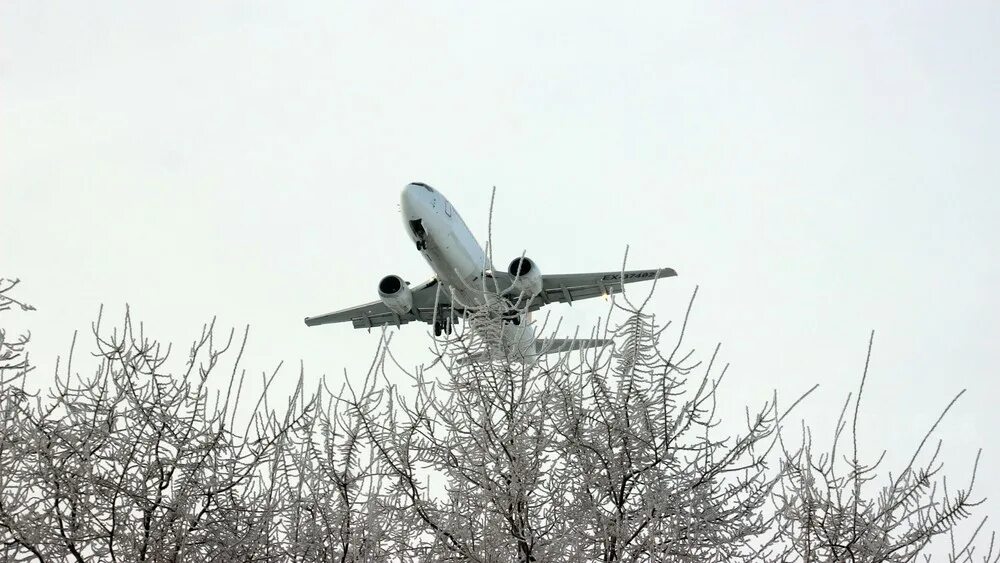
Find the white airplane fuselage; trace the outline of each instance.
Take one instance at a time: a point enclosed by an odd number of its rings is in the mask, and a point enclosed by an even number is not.
[[[470,361],[488,354],[496,359],[525,360],[543,355],[586,350],[614,345],[611,338],[536,338],[530,312],[555,303],[572,304],[577,301],[624,292],[626,284],[649,281],[678,275],[672,268],[543,274],[534,261],[523,255],[512,260],[505,271],[495,271],[490,259],[450,201],[442,194],[426,184],[414,182],[402,189],[400,209],[405,230],[434,273],[434,278],[412,287],[396,274],[385,275],[377,285],[379,300],[305,318],[306,326],[350,322],[357,330],[418,322],[432,325],[434,335],[451,334],[456,321],[461,320],[476,338],[468,342],[474,346],[485,345],[484,350],[465,349],[465,359]]]
[[[495,298],[496,288],[484,284],[484,273],[493,269],[483,249],[457,211],[442,193],[422,183],[410,183],[403,189],[401,197],[401,213],[407,233],[431,268],[442,286],[441,290],[449,293],[454,301],[464,308],[486,305],[486,299]],[[534,332],[528,321],[517,325],[510,323],[505,324],[504,341],[508,344],[520,343],[524,346],[531,346],[534,341]],[[490,278],[485,283],[493,283]]]

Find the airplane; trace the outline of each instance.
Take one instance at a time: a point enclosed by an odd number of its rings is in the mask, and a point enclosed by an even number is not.
[[[516,257],[505,271],[495,271],[481,246],[450,201],[441,193],[425,183],[415,182],[405,185],[401,195],[401,212],[406,232],[435,275],[430,280],[412,287],[399,276],[393,274],[382,277],[377,286],[379,300],[326,314],[304,318],[307,326],[344,322],[351,322],[355,328],[373,328],[388,325],[399,326],[417,321],[433,325],[434,335],[451,334],[454,323],[466,314],[490,304],[503,303],[503,343],[527,356],[570,351],[609,344],[610,340],[592,339],[543,339],[535,337],[530,316],[532,312],[552,303],[572,303],[582,300],[622,292],[624,284],[676,276],[676,271],[670,268],[566,274],[542,274],[534,261],[525,256]]]

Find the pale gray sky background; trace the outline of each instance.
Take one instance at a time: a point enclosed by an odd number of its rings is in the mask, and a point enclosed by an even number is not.
[[[366,368],[377,337],[345,326],[305,327],[301,318],[374,299],[377,280],[390,272],[418,282],[430,274],[403,231],[398,212],[399,191],[408,181],[424,181],[446,193],[476,233],[485,236],[490,187],[496,185],[496,262],[504,265],[524,249],[547,273],[617,269],[626,243],[635,267],[672,266],[681,276],[663,283],[652,307],[663,317],[679,317],[695,284],[701,287],[689,334],[705,356],[718,339],[732,367],[724,393],[724,414],[733,421],[776,389],[787,398],[819,382],[821,389],[801,410],[824,437],[844,397],[859,381],[869,329],[878,331],[861,423],[868,452],[890,449],[889,468],[898,468],[954,392],[970,390],[940,429],[952,478],[963,480],[978,447],[985,447],[979,491],[991,497],[986,512],[1000,514],[998,377],[1000,202],[1000,3],[906,3],[631,4],[615,8],[575,3],[480,5],[465,3],[57,2],[5,0],[0,15],[0,274],[25,280],[21,292],[39,311],[10,318],[33,329],[38,385],[49,382],[54,355],[67,351],[73,329],[87,330],[101,303],[116,318],[128,302],[149,331],[185,347],[204,321],[217,314],[220,326],[252,325],[246,366],[258,372],[289,361],[278,392],[290,391],[301,358],[310,383],[327,373],[335,383]],[[396,337],[398,354],[412,364],[425,359],[426,329],[409,326]],[[603,301],[555,308],[570,325],[590,326],[606,310]]]

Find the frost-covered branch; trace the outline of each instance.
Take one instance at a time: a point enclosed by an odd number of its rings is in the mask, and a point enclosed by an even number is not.
[[[28,338],[5,341],[0,398],[0,554],[9,561],[388,561],[926,561],[930,546],[948,542],[951,563],[1000,562],[1000,551],[991,535],[985,543],[985,519],[960,541],[955,526],[975,513],[978,503],[971,495],[979,458],[959,490],[949,486],[942,472],[941,447],[930,442],[936,421],[901,472],[889,473],[858,455],[860,401],[868,373],[867,361],[858,393],[844,402],[830,448],[821,450],[807,424],[795,438],[784,424],[811,389],[780,409],[777,396],[744,413],[740,431],[724,433],[737,419],[719,408],[727,372],[718,347],[701,357],[684,343],[692,304],[680,324],[660,323],[645,299],[622,295],[612,301],[607,320],[588,335],[614,344],[579,352],[540,356],[514,347],[524,334],[504,323],[509,311],[500,298],[468,313],[456,333],[432,339],[430,360],[414,369],[393,354],[387,330],[364,378],[344,377],[342,388],[332,390],[324,377],[309,392],[301,366],[291,394],[279,401],[269,389],[284,375],[280,367],[260,375],[260,395],[250,397],[242,361],[249,333],[222,332],[209,322],[179,360],[170,346],[152,339],[129,312],[111,329],[100,314],[86,343],[74,340],[48,391],[34,396],[24,391]],[[73,355],[88,350],[95,359],[82,373]],[[28,307],[10,297],[8,283],[0,311]],[[533,326],[540,333],[558,330],[545,320]]]

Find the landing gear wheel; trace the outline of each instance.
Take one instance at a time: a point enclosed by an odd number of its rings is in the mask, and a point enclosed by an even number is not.
[[[424,240],[418,240],[416,243],[416,247],[417,251],[426,250],[427,246],[427,242]]]
[[[434,324],[434,332],[435,336],[439,336],[443,333],[444,334],[451,335],[453,331],[454,321],[452,315],[453,313],[443,308],[437,314]]]
[[[520,325],[521,317],[517,310],[512,309],[502,315],[503,322],[507,323],[511,323],[515,326]]]

